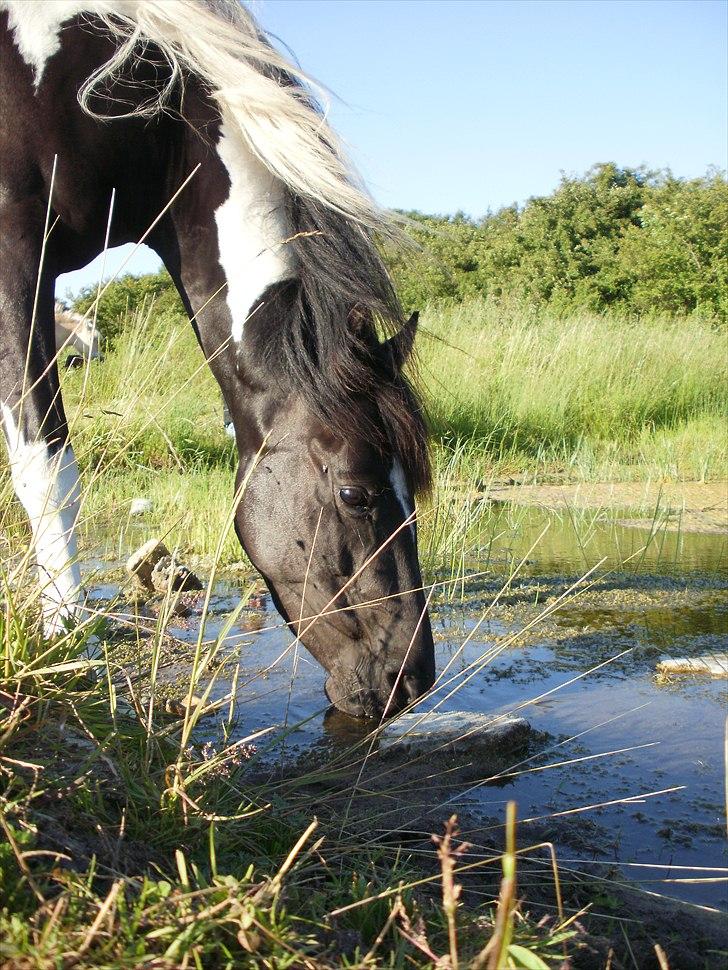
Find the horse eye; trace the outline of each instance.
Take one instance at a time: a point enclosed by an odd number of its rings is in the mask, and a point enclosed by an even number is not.
[[[366,490],[362,487],[348,486],[340,489],[339,494],[342,501],[347,505],[351,507],[361,508],[369,505],[369,496]]]

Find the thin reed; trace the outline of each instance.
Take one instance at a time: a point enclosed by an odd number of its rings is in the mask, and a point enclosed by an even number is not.
[[[699,318],[650,317],[632,318],[582,313],[564,317],[511,305],[474,299],[455,306],[427,308],[422,314],[420,356],[435,432],[447,440],[476,441],[489,463],[496,462],[516,470],[595,480],[646,478],[658,474],[670,478],[698,480],[725,475],[727,448],[725,420],[728,409],[728,387],[723,376],[728,343],[726,332]]]

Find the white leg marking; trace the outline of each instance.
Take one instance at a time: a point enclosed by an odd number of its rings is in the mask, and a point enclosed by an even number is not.
[[[414,513],[414,505],[411,499],[404,472],[399,459],[395,459],[390,472],[390,483],[404,513],[405,519],[409,518]],[[414,518],[409,526],[413,539],[416,537]]]
[[[81,600],[81,580],[74,529],[79,509],[79,479],[73,448],[67,445],[51,458],[43,442],[26,443],[16,424],[13,413],[6,405],[1,405],[14,488],[29,517],[43,600],[44,625],[47,634],[52,635],[64,629],[64,620],[73,619]]]
[[[60,30],[63,22],[92,6],[89,0],[52,0],[1,0],[0,9],[8,10],[8,23],[13,32],[15,42],[24,60],[34,69],[36,89],[40,83],[47,61],[60,49]],[[105,8],[108,4],[96,4]]]
[[[227,280],[227,301],[232,317],[232,336],[237,343],[241,340],[245,321],[258,306],[257,300],[269,285],[295,276],[295,264],[287,244],[293,232],[285,213],[283,186],[252,153],[242,137],[223,121],[217,152],[227,171],[231,182],[229,197],[215,212],[221,265]]]

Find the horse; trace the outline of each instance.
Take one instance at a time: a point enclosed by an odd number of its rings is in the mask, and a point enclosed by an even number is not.
[[[61,301],[56,301],[54,307],[55,338],[56,354],[57,358],[64,349],[70,349],[76,352],[69,355],[66,361],[66,367],[72,360],[75,367],[75,361],[101,360],[102,356],[99,349],[100,335],[92,320],[78,312],[68,309]]]
[[[74,528],[81,500],[78,473],[59,386],[53,320],[55,277],[87,264],[105,247],[143,240],[157,252],[175,284],[233,421],[238,458],[234,527],[245,552],[263,578],[284,621],[327,672],[325,693],[333,706],[356,717],[384,717],[399,711],[430,689],[435,677],[434,647],[418,559],[415,498],[431,481],[423,405],[404,372],[413,348],[418,317],[405,319],[377,245],[391,230],[391,217],[376,206],[353,171],[303,72],[273,46],[248,10],[233,0],[66,0],[33,3],[0,0],[0,399],[13,485],[30,521],[46,634],[52,637],[85,614]]]

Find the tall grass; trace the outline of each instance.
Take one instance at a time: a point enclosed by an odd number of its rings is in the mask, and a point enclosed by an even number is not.
[[[487,463],[499,462],[516,470],[534,470],[582,478],[638,478],[656,474],[692,480],[725,474],[728,395],[725,369],[728,341],[726,333],[699,319],[613,317],[586,313],[564,317],[476,299],[456,306],[426,308],[421,317],[420,358],[435,434],[446,440],[471,439],[479,444]]]
[[[154,503],[150,522],[164,530],[169,544],[211,556],[234,491],[234,473],[237,461],[234,444],[224,432],[221,395],[187,321],[172,314],[157,317],[151,305],[132,313],[115,347],[102,364],[92,366],[87,377],[77,370],[64,374],[64,395],[73,439],[85,487],[81,529],[95,542],[112,521],[114,537],[123,539],[124,527],[131,525],[128,512],[134,497],[149,497]],[[228,562],[240,558],[240,548],[235,536],[226,536],[223,559]]]
[[[726,414],[728,389],[723,372],[728,346],[726,335],[700,319],[631,319],[586,314],[565,318],[477,300],[456,306],[423,310],[419,346],[422,380],[434,432],[436,487],[432,512],[421,519],[420,542],[426,562],[456,568],[463,555],[464,536],[482,527],[480,509],[462,502],[462,495],[495,477],[514,474],[546,480],[710,479],[725,476],[727,456]],[[64,399],[84,483],[82,531],[93,544],[113,525],[114,539],[123,543],[132,499],[147,496],[154,502],[149,527],[166,532],[169,543],[207,557],[213,552],[232,493],[236,458],[234,446],[223,430],[221,396],[188,323],[169,310],[159,314],[151,304],[132,311],[105,362],[63,374]],[[5,479],[3,531],[18,529],[23,518],[8,510],[9,490]],[[238,540],[227,537],[222,561],[240,560]]]

